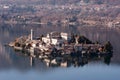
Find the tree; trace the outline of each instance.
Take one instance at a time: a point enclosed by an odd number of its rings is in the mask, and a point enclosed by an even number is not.
[[[110,42],[109,40],[104,46],[105,51],[110,52],[113,50],[113,47],[111,43]]]

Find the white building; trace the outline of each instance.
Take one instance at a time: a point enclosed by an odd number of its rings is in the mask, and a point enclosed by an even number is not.
[[[47,34],[47,36],[42,38],[42,41],[49,45],[49,44],[58,45],[63,44],[65,40],[68,40],[68,34],[66,33],[52,32],[49,34]]]
[[[42,40],[44,42],[47,44],[51,44],[56,45],[58,41],[57,39],[51,39],[47,37],[43,37]]]
[[[62,31],[61,36],[62,38],[66,40],[68,40],[68,34],[67,33],[63,33]]]

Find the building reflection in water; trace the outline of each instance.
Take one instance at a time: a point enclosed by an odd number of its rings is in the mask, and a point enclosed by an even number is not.
[[[112,57],[112,54],[106,54],[102,55],[92,55],[78,56],[74,56],[74,57],[69,55],[63,56],[62,57],[58,56],[59,57],[47,56],[41,57],[39,58],[42,62],[46,64],[47,67],[72,67],[70,66],[77,67],[81,67],[89,63],[89,62],[96,61],[102,61],[106,64],[109,65]],[[33,67],[35,66],[35,59],[34,61],[35,57],[30,56],[30,66]]]
[[[110,64],[112,55],[107,55],[105,56],[104,57],[104,64],[105,62],[108,66]]]
[[[35,61],[33,57],[31,55],[30,57],[30,66],[33,67],[34,67],[35,63]]]

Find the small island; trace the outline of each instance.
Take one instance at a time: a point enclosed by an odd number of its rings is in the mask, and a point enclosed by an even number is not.
[[[108,40],[108,42],[104,44],[100,44],[99,42],[93,42],[84,36],[77,35],[65,33],[63,32],[57,32],[55,31],[47,34],[46,36],[42,35],[39,37],[35,37],[37,38],[33,39],[33,31],[31,28],[31,34],[27,36],[22,36],[18,38],[16,38],[14,42],[10,42],[8,45],[12,47],[16,50],[24,52],[34,57],[41,57],[48,56],[46,57],[52,56],[56,57],[63,56],[76,56],[93,55],[101,55],[112,54],[113,52],[113,48],[110,42]]]

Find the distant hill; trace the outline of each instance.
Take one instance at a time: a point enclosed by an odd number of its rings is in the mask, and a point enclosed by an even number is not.
[[[38,22],[49,23],[53,21],[53,23],[59,23],[61,22],[66,23],[70,21],[72,19],[77,18],[76,22],[82,24],[80,25],[86,24],[93,25],[97,24],[98,25],[105,24],[109,23],[109,25],[112,25],[108,22],[119,23],[120,23],[120,0],[0,0],[0,22],[5,21],[13,21],[14,24],[16,20],[17,22],[21,21],[26,22],[24,21],[29,21],[34,22],[32,21]]]
[[[99,4],[112,4],[117,5],[115,4],[120,4],[120,1],[118,0],[0,0],[0,3],[24,3],[28,4],[32,3],[45,4],[53,4],[53,5],[57,4],[61,5],[70,4],[76,4],[81,2],[86,3]]]

